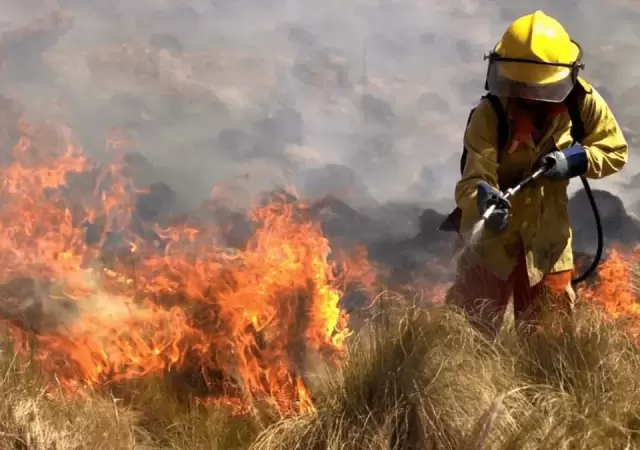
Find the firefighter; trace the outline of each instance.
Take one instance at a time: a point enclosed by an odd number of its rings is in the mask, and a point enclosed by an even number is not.
[[[469,232],[492,203],[497,205],[476,245],[466,247],[459,258],[456,279],[447,296],[447,301],[460,307],[469,314],[472,323],[492,337],[500,329],[511,295],[516,324],[535,327],[543,311],[552,311],[556,314],[570,314],[576,297],[571,285],[573,268],[572,235],[569,221],[567,188],[571,179],[580,176],[597,180],[622,170],[628,158],[628,144],[610,108],[598,92],[577,74],[582,67],[581,50],[558,21],[540,10],[514,20],[488,58],[486,88],[504,109],[509,131],[504,149],[498,153],[499,125],[495,109],[485,96],[470,117],[464,136],[466,158],[461,177],[455,188],[455,201],[461,212],[460,229],[462,235]],[[499,192],[512,187],[542,164],[552,167],[543,178],[524,189],[508,201]],[[584,132],[580,143],[574,143],[568,104],[569,97],[577,101]]]

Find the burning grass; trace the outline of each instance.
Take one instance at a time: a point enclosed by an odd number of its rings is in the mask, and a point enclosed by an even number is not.
[[[66,394],[72,395],[172,372],[201,402],[233,405],[239,411],[250,410],[259,402],[270,401],[281,414],[313,408],[302,375],[309,359],[318,356],[337,365],[343,357],[348,317],[338,304],[355,261],[330,261],[330,247],[319,226],[308,218],[307,205],[279,195],[256,206],[248,215],[254,229],[243,247],[225,245],[225,232],[215,224],[183,221],[163,227],[143,219],[135,208],[141,193],[117,163],[101,167],[90,162],[65,132],[46,135],[25,124],[24,135],[13,151],[14,161],[3,170],[1,183],[0,284],[1,315],[10,322],[17,349],[23,355],[30,351]]]
[[[24,367],[7,347],[2,354],[0,424],[0,448],[89,448],[122,449],[136,448],[281,449],[305,448],[386,449],[396,448],[479,449],[637,448],[640,443],[640,350],[624,328],[599,308],[583,305],[562,331],[547,331],[527,341],[519,340],[508,325],[496,344],[489,344],[468,327],[463,317],[443,309],[414,307],[372,319],[353,337],[348,359],[341,371],[321,371],[312,384],[316,410],[282,416],[268,403],[240,416],[220,405],[201,405],[172,391],[168,379],[145,379],[80,398],[45,393],[46,376],[35,362]]]
[[[241,449],[416,449],[637,448],[640,444],[640,353],[633,263],[638,255],[614,251],[601,271],[598,283],[579,292],[583,302],[565,328],[551,327],[524,342],[507,326],[496,343],[485,342],[461,316],[436,305],[416,306],[404,299],[381,296],[375,304],[386,307],[379,315],[360,314],[361,326],[353,333],[354,321],[339,303],[353,283],[372,289],[373,271],[362,252],[338,257],[305,203],[284,195],[267,198],[249,213],[251,229],[241,245],[228,245],[228,230],[207,221],[146,220],[135,211],[141,192],[118,163],[102,166],[91,163],[67,133],[22,123],[21,137],[0,177],[0,314],[5,335],[0,354],[0,448],[69,449],[102,448]]]

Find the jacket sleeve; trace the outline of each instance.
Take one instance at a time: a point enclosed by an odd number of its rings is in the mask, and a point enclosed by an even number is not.
[[[498,189],[497,136],[497,119],[488,101],[483,99],[474,112],[464,134],[464,146],[467,151],[466,163],[461,178],[455,188],[455,199],[464,216],[477,215],[476,192],[479,182],[483,181]]]
[[[628,160],[628,145],[621,129],[607,103],[594,88],[590,87],[589,91],[586,95],[581,113],[585,128],[585,136],[582,143],[586,150],[588,161],[587,177],[593,179],[603,178],[621,170]]]

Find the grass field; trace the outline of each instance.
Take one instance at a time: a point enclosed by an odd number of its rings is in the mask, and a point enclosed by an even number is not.
[[[100,392],[85,400],[43,393],[43,377],[36,364],[21,364],[7,345],[2,353],[0,379],[0,449],[136,449],[151,448],[184,449],[504,449],[609,449],[640,448],[640,351],[619,323],[590,306],[580,306],[573,321],[560,330],[542,332],[525,341],[518,339],[512,327],[507,325],[495,344],[486,343],[467,324],[462,316],[439,308],[411,307],[371,319],[351,338],[347,362],[341,371],[323,371],[309,383],[317,411],[281,418],[266,406],[243,416],[230,416],[223,407],[198,406],[174,395],[163,380],[147,380],[128,387],[126,392]]]

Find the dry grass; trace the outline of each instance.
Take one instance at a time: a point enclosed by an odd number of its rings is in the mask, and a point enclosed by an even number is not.
[[[222,407],[203,407],[179,400],[163,380],[147,380],[127,386],[124,393],[122,385],[109,393],[103,392],[90,398],[69,399],[59,395],[45,395],[43,391],[43,378],[36,365],[20,366],[7,345],[0,352],[0,449],[44,449],[48,450],[89,449],[221,449],[246,448],[246,443],[254,440],[260,430],[258,418],[232,418]]]
[[[141,449],[145,448],[190,449],[346,449],[609,449],[640,448],[640,352],[615,323],[590,308],[583,307],[562,330],[542,332],[527,340],[518,339],[512,327],[507,326],[496,343],[488,343],[475,333],[460,315],[439,309],[410,308],[369,320],[353,340],[348,365],[339,373],[329,371],[313,383],[318,413],[275,420],[268,414],[246,418],[232,418],[221,409],[198,407],[176,398],[161,380],[149,380],[127,388],[126,395],[102,394],[88,400],[52,400],[43,395],[41,378],[36,367],[18,367],[10,351],[3,351],[0,363],[0,449]]]

